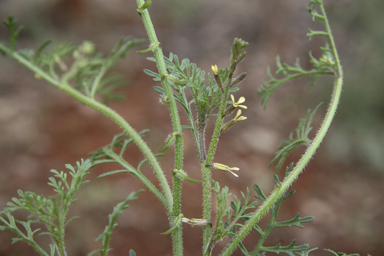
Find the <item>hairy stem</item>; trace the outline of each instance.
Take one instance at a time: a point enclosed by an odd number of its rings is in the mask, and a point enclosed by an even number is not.
[[[0,46],[1,49],[32,71],[37,74],[43,79],[60,89],[72,97],[86,105],[102,113],[110,118],[115,122],[131,137],[134,142],[139,148],[144,156],[149,162],[159,182],[164,194],[167,205],[167,209],[168,213],[171,213],[173,202],[172,194],[169,185],[161,168],[156,158],[147,145],[141,137],[120,115],[110,108],[95,100],[87,97],[66,83],[63,83],[53,78],[46,73],[38,67],[33,64],[22,56],[15,52],[12,52],[7,48],[1,45]]]
[[[149,38],[151,46],[154,45],[159,45],[153,49],[153,51],[160,77],[162,77],[167,74],[166,67],[164,60],[164,56],[156,35],[148,10],[148,9],[138,11],[141,17]],[[177,107],[172,88],[167,79],[163,79],[162,83],[166,95],[169,101],[169,108],[174,132],[177,132],[181,135],[182,131]],[[173,207],[172,214],[169,214],[170,219],[170,223],[172,226],[173,221],[181,212],[181,181],[177,177],[173,179]],[[172,232],[173,246],[174,255],[183,255],[182,234],[181,224],[180,226],[175,228]],[[183,138],[180,136],[176,136],[175,147],[175,161],[174,168],[178,170],[182,169],[183,165]],[[137,4],[139,8],[143,6],[145,0],[136,0]]]
[[[257,209],[255,213],[244,225],[224,249],[220,255],[225,256],[230,255],[235,250],[237,246],[251,230],[254,225],[258,223],[263,216],[271,209],[276,202],[289,188],[303,170],[313,156],[323,140],[330,126],[335,115],[340,100],[343,82],[343,73],[339,58],[334,41],[327,18],[324,19],[324,23],[331,46],[332,51],[337,65],[337,70],[331,99],[324,119],[314,139],[288,176],[284,180],[279,187],[277,187],[262,205]],[[321,3],[320,8],[325,17],[326,17],[324,7]]]
[[[203,217],[208,223],[212,222],[212,187],[211,168],[208,164],[212,164],[213,159],[215,154],[219,139],[221,131],[221,127],[223,123],[223,119],[227,101],[229,95],[230,87],[231,81],[232,83],[233,72],[228,76],[228,81],[223,93],[217,118],[213,134],[210,143],[208,151],[206,158],[201,167],[202,169],[203,195]],[[211,255],[208,247],[211,236],[212,225],[205,225],[203,231],[203,252],[205,252],[205,255]]]
[[[198,114],[198,143],[196,143],[198,150],[199,155],[200,163],[204,162],[206,158],[205,137],[205,131],[207,122],[206,105],[202,103],[199,104],[196,98],[195,99],[198,110],[197,112]]]

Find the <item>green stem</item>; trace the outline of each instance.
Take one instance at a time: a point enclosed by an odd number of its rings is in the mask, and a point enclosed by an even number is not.
[[[232,81],[233,73],[231,73],[228,78],[228,81],[223,93],[217,118],[213,134],[210,143],[206,158],[201,167],[202,169],[203,196],[203,219],[207,220],[208,223],[212,222],[212,188],[211,167],[207,165],[212,163],[215,154],[223,122],[223,118],[230,89],[230,85]],[[208,247],[211,236],[211,232],[212,228],[210,224],[203,227],[203,251],[205,251],[205,255],[210,255],[210,251]]]
[[[115,163],[117,163],[126,169],[128,172],[132,174],[150,190],[159,200],[164,206],[165,207],[167,207],[167,203],[164,197],[152,182],[145,177],[142,173],[134,168],[120,156],[111,150],[104,149],[105,154],[113,159]]]
[[[98,111],[112,119],[115,122],[128,134],[139,148],[144,156],[150,164],[156,176],[163,191],[167,205],[166,207],[168,214],[171,214],[173,202],[172,194],[169,185],[161,168],[156,158],[142,138],[120,115],[110,108],[95,100],[87,97],[66,83],[63,83],[53,78],[19,54],[15,52],[11,52],[8,48],[0,44],[0,49],[4,51],[32,71],[37,74],[43,79],[60,89],[72,97],[86,105]]]
[[[57,218],[58,237],[57,242],[58,240],[58,249],[60,253],[60,256],[67,256],[67,253],[65,249],[65,244],[64,240],[65,232],[65,220],[67,213],[67,209],[61,209],[64,208],[60,206],[59,204],[63,202],[55,202],[57,205],[58,203],[57,208],[58,206],[57,213],[58,213],[56,218]]]
[[[206,159],[205,137],[205,132],[207,121],[207,108],[206,104],[198,102],[197,97],[195,99],[198,111],[197,110],[198,120],[198,135],[196,143],[196,148],[197,146],[200,162],[201,163],[203,163]]]
[[[339,58],[327,18],[324,21],[328,36],[337,65],[337,71],[332,96],[324,119],[314,139],[301,158],[297,163],[289,175],[285,178],[280,187],[277,187],[262,205],[257,209],[255,213],[244,225],[224,249],[220,255],[223,256],[228,256],[235,250],[237,246],[249,233],[254,225],[256,225],[260,220],[273,206],[276,202],[288,189],[297,178],[311,159],[323,140],[331,124],[336,112],[340,100],[343,82],[343,73]],[[325,11],[323,5],[319,5],[325,17],[326,17]]]
[[[159,42],[158,41],[147,7],[144,10],[140,10],[139,12],[148,35],[149,40],[151,45],[158,45],[160,46],[154,48],[153,51],[160,77],[163,77],[167,74],[166,67],[164,60],[164,56]],[[170,101],[169,106],[170,113],[174,132],[182,133],[181,125],[177,107],[172,88],[167,79],[163,79],[162,83],[166,95]],[[173,178],[173,207],[172,214],[169,214],[170,220],[170,224],[172,225],[174,218],[178,217],[181,212],[181,181],[177,178]],[[183,168],[183,140],[182,136],[177,136],[175,143],[175,160],[174,169],[179,170]],[[174,255],[178,256],[183,254],[182,234],[181,225],[172,231],[173,247]],[[136,0],[137,4],[139,8],[143,6],[145,0]]]

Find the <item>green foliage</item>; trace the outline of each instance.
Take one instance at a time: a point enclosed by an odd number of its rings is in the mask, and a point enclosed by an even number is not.
[[[95,98],[97,94],[101,96],[102,101],[105,105],[111,100],[121,100],[125,98],[119,93],[114,91],[125,84],[121,76],[114,74],[108,74],[108,72],[114,65],[117,61],[126,56],[128,50],[143,42],[142,40],[134,39],[130,37],[125,37],[119,40],[115,47],[111,51],[105,59],[99,54],[95,53],[95,47],[92,42],[86,41],[77,47],[69,43],[63,43],[53,47],[49,52],[47,49],[50,45],[52,41],[46,41],[35,51],[29,49],[25,49],[17,51],[15,49],[17,37],[21,31],[22,27],[16,28],[16,21],[11,17],[3,23],[8,27],[11,36],[9,48],[4,43],[0,43],[0,51],[3,55],[7,54],[20,59],[28,65],[32,65],[35,71],[35,77],[39,79],[51,79],[55,81],[60,81],[61,86],[68,86],[71,84],[89,98]]]
[[[269,77],[269,81],[262,81],[262,85],[259,89],[259,94],[265,109],[269,99],[275,90],[285,83],[296,78],[307,76],[311,77],[311,88],[319,78],[326,74],[338,74],[336,59],[333,52],[334,48],[332,50],[327,43],[325,46],[320,48],[323,54],[318,60],[309,52],[310,62],[313,66],[313,69],[309,70],[304,70],[300,65],[299,59],[297,59],[295,64],[291,66],[286,63],[282,64],[279,56],[276,57],[276,67],[277,65],[276,75],[281,75],[284,77],[280,79],[275,78],[271,73],[269,67],[267,71]],[[328,23],[325,13],[319,14],[316,9],[318,7],[323,7],[322,1],[318,0],[310,1],[309,8],[306,8],[311,15],[314,22],[321,23]],[[330,30],[326,31],[316,31],[309,29],[310,32],[307,35],[310,40],[316,36],[326,36],[331,39],[332,37]]]
[[[244,255],[263,255],[267,252],[273,252],[278,254],[282,252],[291,256],[294,256],[295,253],[304,255],[308,252],[314,250],[309,248],[309,245],[303,245],[297,246],[295,245],[296,241],[294,239],[288,246],[281,246],[281,244],[274,246],[264,246],[265,241],[274,228],[287,227],[291,227],[295,226],[303,229],[302,223],[310,222],[314,220],[314,216],[300,217],[299,212],[292,219],[284,221],[277,221],[278,212],[281,205],[284,200],[292,196],[296,191],[291,191],[278,199],[270,210],[270,218],[268,226],[264,230],[257,224],[252,227],[252,229],[260,234],[260,237],[255,247],[251,252],[240,242],[237,246]],[[235,197],[235,202],[231,202],[231,206],[235,213],[233,216],[235,221],[241,220],[244,224],[238,223],[233,226],[233,222],[228,226],[232,226],[232,234],[228,234],[232,238],[237,234],[237,227],[243,227],[254,214],[254,212],[245,213],[246,210],[255,208],[257,201],[249,204],[250,199],[249,194],[249,190],[248,188],[246,197],[242,192],[243,202],[243,206],[241,206],[242,202]],[[267,198],[259,185],[255,184],[253,187],[256,193],[254,197],[258,199],[263,203],[267,202]],[[291,164],[286,170],[285,177],[287,177],[292,170],[293,164]],[[280,186],[281,182],[275,177],[276,186]]]
[[[92,165],[91,160],[87,159],[76,163],[76,168],[68,164],[66,165],[72,180],[68,182],[68,174],[62,171],[50,170],[55,175],[49,178],[48,184],[54,188],[56,195],[48,198],[31,192],[24,192],[18,189],[19,198],[12,198],[12,202],[7,203],[7,208],[0,212],[0,230],[9,230],[17,234],[17,237],[12,239],[13,243],[20,241],[26,242],[42,255],[46,256],[63,255],[67,255],[65,249],[64,241],[65,233],[65,229],[77,216],[67,219],[69,208],[75,202],[74,195],[83,185],[89,181],[84,179]],[[91,256],[99,252],[101,256],[105,256],[110,249],[109,244],[113,228],[117,226],[116,220],[119,215],[121,215],[123,210],[127,208],[130,201],[137,199],[137,195],[145,190],[141,190],[131,193],[123,202],[118,203],[109,216],[109,222],[104,231],[95,241],[102,240],[102,249],[96,250],[87,255]],[[46,252],[40,245],[35,242],[34,237],[35,234],[40,235],[46,235],[50,236],[52,242],[49,246],[50,252]],[[12,214],[15,210],[24,210],[31,213],[28,217],[28,221],[24,221],[16,220]],[[41,228],[32,228],[39,223],[43,224],[47,230],[43,232]]]
[[[255,248],[250,253],[241,242],[238,247],[243,253],[245,255],[262,255],[266,252],[283,253],[293,256],[296,253],[310,250],[309,245],[303,245],[297,246],[295,245],[296,241],[294,239],[288,246],[282,246],[279,244],[275,246],[264,246],[264,242],[265,242],[268,236],[274,228],[285,227],[290,227],[295,226],[303,229],[302,223],[313,221],[315,217],[309,216],[300,218],[299,213],[297,213],[295,217],[289,220],[283,221],[277,221],[278,211],[280,207],[282,202],[293,195],[295,191],[291,191],[280,198],[274,205],[271,209],[270,216],[270,221],[267,227],[263,230],[260,226],[256,224],[252,229],[260,234],[260,238]],[[254,188],[257,194],[254,196],[263,202],[267,199],[264,193],[262,192],[261,187],[256,184],[255,183]],[[242,215],[241,220],[245,223],[250,218],[251,214],[246,215]],[[240,208],[235,208],[236,215],[240,213]]]
[[[332,250],[328,249],[324,249],[324,251],[327,251],[331,253],[335,256],[360,256],[360,254],[348,254],[341,252],[339,252],[337,253]],[[367,256],[370,256],[370,254],[367,254]]]
[[[241,191],[242,199],[240,199],[233,195],[235,201],[232,201],[228,206],[228,200],[232,195],[232,193],[229,193],[229,187],[220,188],[219,182],[213,181],[213,189],[217,197],[217,211],[216,221],[211,239],[209,245],[211,251],[216,243],[223,240],[227,236],[233,236],[236,232],[236,227],[243,225],[238,221],[246,218],[253,213],[248,211],[254,209],[258,203],[257,201],[251,202],[250,191],[248,187],[246,195]],[[231,207],[234,212],[232,214]]]
[[[232,195],[227,187],[220,189],[220,186],[218,182],[214,182],[213,190],[217,196],[217,216],[215,226],[209,244],[210,252],[218,241],[222,241],[225,236],[229,236],[232,238],[236,235],[237,229],[243,227],[244,225],[254,213],[253,210],[259,202],[256,201],[251,202],[250,191],[247,187],[247,193],[241,192],[242,199],[238,199],[235,195],[233,200],[230,204],[231,207],[228,206],[228,200]],[[260,238],[255,248],[250,253],[241,242],[238,246],[239,250],[245,255],[263,255],[267,252],[273,252],[278,254],[282,252],[292,256],[296,253],[303,253],[311,249],[307,245],[295,246],[296,241],[294,239],[288,246],[282,246],[279,244],[275,246],[265,246],[263,245],[268,236],[274,228],[287,227],[296,227],[303,228],[302,223],[313,221],[314,217],[310,216],[304,217],[300,217],[299,212],[296,216],[289,220],[283,221],[277,221],[278,211],[283,201],[293,195],[295,191],[291,191],[279,199],[270,210],[270,222],[264,231],[257,223],[252,229],[260,234]],[[254,189],[256,193],[254,197],[258,199],[262,202],[266,202],[267,198],[259,185],[255,184]],[[292,169],[292,165],[286,169],[286,177]],[[208,247],[204,250],[208,251]]]
[[[159,82],[166,78],[170,82],[175,92],[174,91],[175,100],[180,103],[187,113],[187,115],[192,114],[190,106],[192,104],[204,104],[206,107],[206,116],[208,117],[211,112],[220,104],[220,97],[222,96],[222,92],[209,73],[209,86],[204,84],[205,79],[205,71],[201,71],[195,63],[191,63],[189,59],[183,59],[180,64],[178,56],[172,53],[171,53],[169,57],[164,57],[166,68],[169,74],[161,78],[159,74],[147,69],[144,70],[145,73],[153,78],[153,80]],[[228,69],[220,69],[219,74],[221,80],[225,83],[229,75]],[[187,100],[185,92],[185,88],[189,88],[192,93],[193,97],[191,100]],[[155,90],[162,95],[164,95],[164,90],[160,87],[155,87]],[[234,92],[238,90],[238,88],[231,88],[230,92]],[[149,57],[148,60],[156,62],[155,58]],[[236,80],[235,78],[232,82]]]
[[[244,59],[245,55],[244,49],[248,43],[236,38],[233,43],[232,50],[231,60],[237,60],[231,62],[231,67],[218,70],[214,79],[208,72],[208,86],[204,83],[206,79],[205,74],[195,63],[191,63],[189,59],[186,58],[180,61],[177,55],[170,53],[169,57],[163,57],[167,74],[162,76],[158,73],[147,69],[143,70],[147,75],[153,77],[153,81],[165,83],[165,81],[171,85],[173,97],[184,109],[190,125],[183,125],[182,129],[191,129],[199,155],[201,163],[206,159],[205,147],[205,128],[210,117],[219,115],[214,112],[224,100],[225,105],[232,105],[233,101],[227,101],[228,93],[234,93],[240,89],[234,86],[240,84],[246,76],[245,72],[234,78],[233,77],[235,71],[236,65]],[[159,86],[155,86],[154,90],[160,94],[160,100],[166,104],[170,104],[169,96],[166,95],[165,89]],[[228,91],[224,95],[223,84],[228,84]],[[195,118],[192,109],[193,103],[196,107],[197,111]],[[192,96],[191,99],[188,99],[186,90],[187,88]],[[147,60],[156,62],[156,58],[150,57]]]
[[[277,173],[280,170],[285,160],[290,153],[297,147],[302,144],[309,146],[311,141],[308,136],[310,131],[312,130],[311,124],[314,116],[317,110],[322,104],[321,102],[312,112],[309,108],[304,118],[299,119],[299,124],[295,131],[296,131],[295,138],[292,132],[289,136],[289,139],[282,142],[279,146],[279,151],[275,153],[275,156],[270,163],[269,168],[276,161],[277,163],[275,169]]]
[[[142,160],[136,168],[134,167],[125,160],[124,161],[123,155],[127,148],[133,141],[133,139],[127,136],[126,133],[120,133],[122,134],[115,135],[111,143],[104,147],[91,153],[90,153],[93,165],[93,166],[101,164],[112,163],[116,163],[125,169],[110,171],[99,176],[99,178],[109,176],[114,174],[123,173],[128,173],[133,175],[140,181],[159,199],[161,203],[165,206],[167,205],[164,197],[160,191],[156,187],[140,170],[141,166],[149,160],[147,159]],[[149,132],[149,130],[144,130],[139,133],[140,137]],[[157,156],[162,156],[162,154],[157,154]]]
[[[22,26],[16,28],[16,20],[11,16],[9,16],[8,19],[3,21],[4,24],[8,29],[10,33],[10,51],[14,52],[16,45],[16,40],[23,28]],[[6,53],[7,52],[0,48],[0,52],[5,55]]]
[[[205,79],[205,71],[201,71],[195,63],[191,63],[189,59],[183,59],[180,64],[178,56],[172,53],[171,53],[169,57],[164,57],[166,68],[169,73],[166,76],[162,77],[157,73],[147,69],[144,70],[145,73],[153,78],[153,80],[159,82],[165,79],[171,84],[174,90],[173,92],[175,100],[181,105],[187,114],[190,125],[184,127],[197,132],[195,123],[198,122],[200,128],[203,124],[205,126],[208,119],[217,114],[213,114],[212,111],[220,105],[221,99],[223,92],[208,72],[209,86],[204,83]],[[227,83],[229,75],[229,69],[219,69],[219,77],[223,83]],[[241,82],[246,77],[242,74],[242,79],[236,78],[231,80],[231,93],[238,91],[240,89],[232,86]],[[161,96],[162,102],[167,104],[168,101],[163,88],[155,85],[155,89]],[[198,114],[197,122],[194,119],[191,104],[197,105]],[[192,99],[189,100],[185,91],[188,88],[192,95]],[[155,58],[149,57],[148,60],[155,62]],[[232,104],[229,100],[226,104]]]
[[[29,220],[27,222],[23,221],[15,220],[15,219],[9,211],[2,211],[0,216],[0,220],[3,225],[0,225],[0,231],[9,230],[17,234],[18,237],[12,239],[12,243],[19,242],[17,241],[22,241],[27,243],[30,245],[38,252],[42,255],[46,256],[47,255],[54,255],[53,253],[49,254],[42,248],[41,248],[39,244],[34,241],[33,235],[41,230],[40,228],[35,229],[33,230],[31,226],[34,222],[35,221]],[[18,226],[17,224],[21,224],[23,227],[25,231],[21,230]],[[49,246],[52,248],[52,245]]]
[[[37,50],[16,50],[16,39],[22,29],[16,26],[16,21],[11,17],[4,23],[10,31],[10,46],[0,43],[0,52],[14,58],[31,70],[36,78],[45,80],[81,102],[108,116],[122,128],[124,132],[113,137],[111,143],[91,153],[91,160],[82,161],[75,167],[66,165],[72,178],[69,183],[67,173],[53,170],[48,184],[53,187],[57,195],[50,198],[19,190],[19,198],[14,198],[0,215],[0,230],[10,230],[18,235],[12,242],[25,241],[43,255],[66,255],[64,243],[65,228],[74,218],[66,219],[69,208],[75,201],[74,194],[88,181],[84,179],[90,167],[100,164],[116,163],[120,166],[117,170],[108,171],[98,177],[104,177],[119,173],[133,174],[164,205],[169,221],[170,229],[162,234],[172,234],[174,255],[183,255],[182,222],[203,226],[203,255],[210,255],[215,245],[227,236],[232,238],[220,255],[230,255],[237,247],[245,255],[261,256],[270,253],[305,256],[317,248],[310,249],[309,245],[296,245],[296,239],[287,245],[266,246],[265,242],[273,229],[283,227],[303,227],[303,223],[313,221],[313,216],[300,217],[299,212],[290,220],[277,221],[279,209],[283,201],[293,195],[294,191],[287,192],[321,143],[334,117],[341,92],[343,81],[342,70],[322,1],[311,0],[308,10],[314,21],[325,26],[325,31],[309,29],[308,38],[327,36],[330,43],[320,48],[323,54],[318,60],[309,52],[312,69],[306,71],[300,66],[299,58],[293,66],[281,62],[280,57],[276,57],[277,75],[282,78],[275,78],[268,69],[269,80],[262,82],[259,92],[264,108],[275,89],[286,82],[299,77],[308,76],[312,78],[311,87],[322,75],[331,74],[335,77],[334,89],[326,116],[315,137],[310,140],[311,123],[320,104],[313,111],[308,110],[304,118],[300,119],[295,136],[291,133],[289,140],[283,141],[270,164],[276,163],[276,171],[281,168],[286,158],[294,148],[301,144],[307,144],[307,149],[295,166],[292,162],[286,169],[285,176],[281,182],[276,172],[274,176],[276,187],[267,197],[259,185],[254,184],[255,196],[261,203],[251,200],[250,190],[241,193],[241,199],[233,195],[233,201],[229,204],[230,193],[228,187],[221,188],[219,183],[212,180],[212,168],[228,173],[239,168],[213,162],[221,133],[226,131],[237,122],[245,119],[239,109],[233,119],[223,121],[238,108],[246,109],[243,96],[237,102],[232,94],[239,90],[238,86],[246,76],[246,72],[235,76],[236,67],[245,57],[248,43],[241,39],[235,38],[231,48],[229,67],[219,69],[216,65],[212,65],[212,75],[203,71],[188,59],[179,60],[178,56],[172,53],[168,57],[164,57],[148,12],[152,1],[137,0],[138,12],[143,21],[150,40],[150,48],[137,52],[142,54],[152,52],[155,56],[147,59],[156,63],[158,71],[143,70],[155,80],[163,85],[154,88],[160,95],[163,103],[168,105],[173,129],[164,146],[158,152],[164,152],[175,141],[175,163],[172,175],[172,191],[158,160],[159,154],[153,153],[142,138],[148,130],[136,132],[128,122],[105,104],[111,99],[120,100],[122,95],[114,92],[122,83],[120,77],[109,73],[116,62],[126,56],[128,50],[142,41],[128,37],[123,37],[106,57],[95,53],[95,45],[87,41],[77,47],[65,42],[48,50],[51,41],[44,42]],[[181,210],[181,185],[184,180],[195,183],[200,181],[189,178],[183,168],[183,129],[191,129],[201,165],[203,196],[203,219],[185,218]],[[107,255],[112,231],[117,225],[117,219],[142,190],[130,194],[123,202],[118,203],[109,216],[109,222],[104,231],[96,240],[102,242],[102,248],[89,254]],[[145,157],[135,168],[123,158],[130,143],[135,144]],[[53,239],[48,253],[33,240],[34,234],[48,235]],[[261,236],[250,251],[241,241],[253,230]],[[210,118],[216,120],[207,153],[205,147],[205,129]],[[150,163],[159,184],[154,183],[140,171],[144,163]],[[26,210],[31,213],[27,221],[16,220],[11,213],[16,210]],[[189,125],[181,125],[176,102],[180,104],[185,111]],[[212,222],[212,191],[217,197],[217,219]],[[263,230],[258,224],[261,218],[269,212],[270,216],[269,224]],[[34,224],[45,224],[47,231],[35,228]],[[128,256],[137,255],[131,249]],[[342,254],[327,250],[337,256]],[[98,101],[100,96],[103,104]]]
[[[259,95],[262,101],[262,105],[263,105],[265,109],[269,99],[275,90],[285,83],[291,80],[301,77],[306,76],[310,76],[312,80],[310,86],[312,87],[321,76],[325,74],[333,74],[335,73],[325,67],[324,62],[318,60],[313,57],[310,52],[310,57],[311,63],[314,67],[314,69],[308,71],[301,68],[299,59],[297,59],[295,65],[291,66],[286,63],[282,64],[279,56],[276,57],[276,67],[277,65],[276,75],[281,75],[285,78],[278,79],[273,76],[270,71],[270,68],[267,69],[268,75],[270,79],[269,81],[262,81],[262,85],[259,89]],[[320,48],[324,54],[321,59],[328,59],[329,53],[329,48],[325,47]]]
[[[109,248],[109,244],[111,237],[113,229],[118,225],[116,222],[118,217],[122,214],[124,209],[128,208],[129,204],[130,201],[138,199],[137,196],[144,191],[142,188],[141,190],[134,192],[131,193],[124,201],[117,204],[114,208],[112,213],[108,216],[109,220],[108,224],[105,228],[104,232],[97,237],[95,241],[96,242],[100,240],[102,241],[102,249],[91,252],[88,256],[94,255],[96,253],[100,253],[100,256],[104,256],[107,255],[110,250],[112,250],[113,249]],[[135,255],[134,251],[130,249],[129,255]]]
[[[56,248],[60,256],[65,254],[64,240],[65,229],[76,217],[65,220],[70,206],[76,201],[73,197],[75,193],[79,190],[81,186],[89,181],[83,178],[89,173],[88,171],[91,166],[91,160],[82,160],[76,163],[76,168],[68,164],[66,166],[72,179],[68,181],[68,174],[62,171],[50,170],[55,175],[49,178],[49,185],[53,187],[56,194],[56,196],[49,198],[30,192],[24,192],[18,189],[19,198],[13,198],[11,202],[7,203],[7,208],[1,214],[7,216],[8,220],[0,216],[0,221],[4,224],[0,226],[1,231],[7,229],[16,233],[18,237],[13,239],[13,242],[23,241],[28,243],[43,255],[54,255],[47,253],[33,241],[33,235],[36,233],[40,235],[49,235],[52,241],[51,248]],[[15,220],[11,213],[16,210],[25,210],[31,213],[27,222]],[[46,226],[47,231],[42,232],[40,228],[32,229],[31,224],[40,223]],[[16,224],[22,224],[26,232],[26,235]]]

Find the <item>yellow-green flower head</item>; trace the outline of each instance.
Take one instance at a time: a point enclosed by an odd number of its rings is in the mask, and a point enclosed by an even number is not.
[[[212,65],[211,67],[214,74],[214,75],[218,75],[218,69],[217,65]]]
[[[89,41],[85,41],[80,47],[81,51],[85,53],[86,54],[90,54],[94,52],[95,48],[95,47],[94,43],[93,43]]]
[[[333,58],[332,57],[327,55],[323,55],[320,59],[320,63],[321,62],[327,65],[334,66],[335,66],[335,62]]]
[[[247,106],[243,105],[239,105],[245,102],[245,97],[241,96],[243,97],[240,97],[238,101],[236,103],[234,97],[232,94],[230,96],[233,103],[233,107],[237,108],[238,107],[240,108],[247,109]]]

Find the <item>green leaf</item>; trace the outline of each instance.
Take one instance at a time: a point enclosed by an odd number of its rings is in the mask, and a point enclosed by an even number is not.
[[[159,74],[147,69],[144,69],[144,73],[151,77],[153,77],[153,81],[160,82],[161,80],[161,78]]]
[[[322,104],[321,102],[311,113],[310,108],[307,112],[304,118],[299,119],[299,124],[295,131],[296,131],[296,135],[294,138],[293,133],[290,134],[289,139],[282,142],[279,146],[280,150],[276,153],[269,166],[271,167],[275,161],[277,163],[275,167],[276,173],[280,170],[285,160],[290,153],[297,147],[302,144],[309,146],[312,141],[307,137],[312,129],[311,124],[315,114],[318,109]]]
[[[118,217],[122,214],[124,209],[128,208],[129,204],[130,201],[135,200],[139,197],[136,197],[145,190],[144,189],[140,189],[140,190],[130,193],[126,199],[122,202],[118,203],[114,208],[112,213],[108,216],[109,220],[108,224],[105,228],[104,232],[96,238],[95,242],[101,240],[102,242],[102,248],[100,251],[100,255],[103,256],[107,255],[108,251],[110,251],[109,244],[111,237],[113,229],[117,226],[116,222]]]
[[[187,175],[184,170],[179,170],[175,169],[173,172],[173,174],[177,176],[180,179],[185,180],[192,183],[198,183],[201,181],[193,179],[187,176]]]
[[[43,256],[48,256],[48,253],[47,253],[34,241],[33,236],[35,233],[40,231],[40,228],[33,230],[30,225],[34,222],[30,220],[26,222],[22,221],[15,220],[15,219],[9,211],[4,211],[0,212],[0,223],[2,223],[5,225],[0,225],[0,231],[9,230],[15,233],[19,237],[12,238],[12,244],[21,241],[28,243],[30,245]],[[24,229],[24,231],[19,229],[18,225],[15,223],[21,224],[21,225]],[[4,215],[7,219],[1,216]]]
[[[15,50],[16,44],[16,39],[23,29],[23,27],[21,26],[17,28],[16,29],[16,25],[17,21],[11,16],[10,17],[9,15],[8,20],[4,20],[3,22],[8,29],[10,33],[10,50],[11,52]]]
[[[254,190],[256,191],[257,195],[253,196],[255,197],[262,201],[263,202],[267,199],[265,195],[262,191],[260,186],[258,184],[254,184]]]
[[[10,222],[6,222],[5,218],[0,217],[0,222],[6,224],[5,228],[17,233],[17,237],[13,239],[13,242],[24,241],[31,245],[42,255],[49,255],[37,245],[33,238],[34,234],[43,235],[49,235],[54,243],[58,251],[63,254],[64,250],[63,237],[65,233],[65,227],[77,217],[73,217],[65,222],[66,216],[71,205],[77,201],[73,197],[76,192],[88,181],[83,179],[88,173],[88,171],[91,166],[91,161],[82,159],[81,162],[76,162],[76,167],[67,164],[66,167],[69,171],[70,175],[65,172],[61,171],[51,170],[54,176],[49,178],[49,183],[57,194],[49,198],[30,192],[25,192],[18,190],[19,198],[12,198],[13,203],[8,203],[8,207],[4,213]],[[15,220],[11,213],[16,210],[25,210],[31,213],[28,217],[28,222]],[[32,229],[31,224],[40,223],[45,225],[48,230],[44,232],[39,229]],[[20,224],[26,232],[19,229]],[[68,181],[69,175],[72,179]]]
[[[174,223],[170,229],[160,234],[163,235],[167,235],[171,233],[174,229],[180,226],[182,222],[183,214],[181,213],[180,212],[179,216],[176,217],[174,221]]]
[[[274,180],[275,184],[279,187],[281,186],[281,183],[277,175],[278,174],[274,174]]]
[[[356,253],[352,254],[348,254],[341,252],[336,253],[335,251],[329,249],[325,249],[323,250],[331,253],[335,256],[359,256],[361,255]]]
[[[156,92],[157,92],[162,95],[165,93],[164,89],[162,87],[156,86],[154,88]]]
[[[303,228],[304,227],[300,224],[303,223],[310,222],[314,220],[315,218],[312,216],[308,216],[301,218],[298,216],[301,214],[297,213],[294,218],[293,218],[290,220],[279,222],[274,226],[277,227],[288,227],[295,226],[301,228]]]
[[[130,173],[130,171],[124,170],[114,170],[116,171],[112,171],[105,173],[102,174],[97,177],[98,178],[106,177],[111,175],[123,173]]]
[[[260,99],[261,98],[263,107],[266,108],[267,103],[274,91],[278,88],[283,84],[289,81],[300,77],[307,76],[311,77],[311,82],[310,86],[312,87],[317,80],[322,76],[326,74],[334,74],[335,64],[330,60],[334,59],[331,53],[327,50],[327,46],[321,48],[324,54],[323,56],[328,57],[321,61],[316,60],[309,51],[310,61],[314,68],[310,70],[304,70],[300,65],[299,59],[298,58],[293,66],[281,62],[280,56],[276,56],[276,64],[277,68],[276,75],[284,76],[280,79],[276,78],[271,74],[270,67],[267,68],[267,73],[270,80],[267,81],[262,80],[261,85],[258,91]],[[312,36],[319,35],[320,31],[314,34],[310,34],[311,38]]]
[[[309,256],[309,253],[318,249],[317,247],[315,248],[313,248],[299,252],[297,252],[295,253],[301,256]]]
[[[33,63],[35,64],[40,61],[41,57],[41,53],[45,50],[46,47],[52,43],[52,42],[53,41],[49,40],[45,42],[39,47],[34,55],[33,59]]]
[[[170,147],[173,143],[177,136],[181,136],[181,134],[177,132],[175,132],[173,133],[167,137],[166,142],[166,143],[159,151],[160,153],[163,152]]]
[[[304,251],[309,249],[309,245],[305,244],[306,245],[295,246],[296,240],[294,240],[287,246],[282,246],[279,244],[275,246],[271,246],[265,247],[263,246],[261,250],[265,252],[272,252],[277,254],[282,253],[283,253],[287,254],[291,256],[295,256],[295,253],[298,252]]]
[[[194,128],[188,125],[181,125],[181,128],[184,129],[192,129]]]

